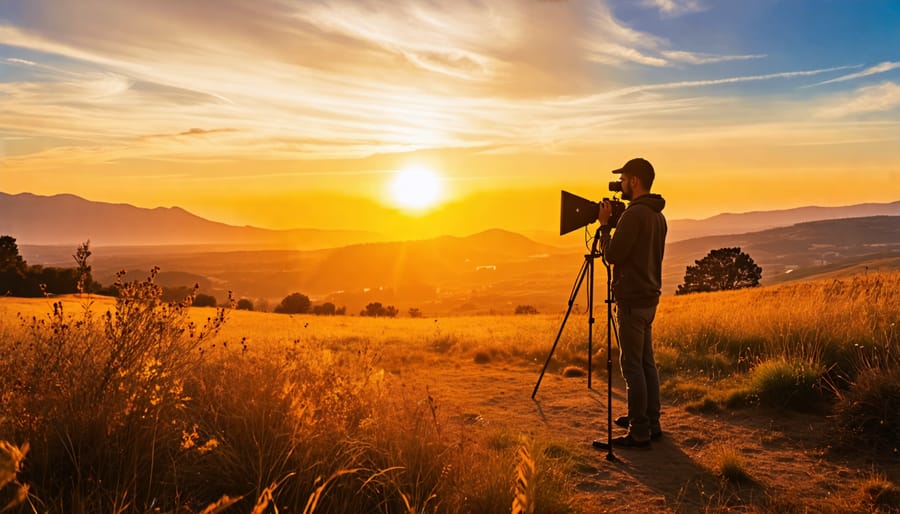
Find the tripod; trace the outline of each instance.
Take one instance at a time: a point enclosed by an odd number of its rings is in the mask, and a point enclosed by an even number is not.
[[[534,399],[553,355],[572,310],[575,299],[586,276],[588,280],[588,374],[587,382],[588,388],[592,390],[592,367],[594,308],[594,292],[595,260],[599,257],[606,269],[607,277],[607,293],[605,302],[607,306],[607,420],[607,441],[603,449],[607,450],[606,459],[612,461],[617,460],[613,454],[611,441],[612,437],[612,369],[611,342],[615,321],[612,314],[612,306],[614,302],[612,296],[610,266],[598,248],[601,232],[599,226],[595,233],[591,247],[590,253],[584,255],[583,263],[568,301],[568,307],[558,332],[531,396]]]

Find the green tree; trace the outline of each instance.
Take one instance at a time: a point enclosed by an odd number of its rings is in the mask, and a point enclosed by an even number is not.
[[[197,294],[193,300],[192,305],[196,307],[216,307],[217,301],[215,297],[211,295],[203,294]]]
[[[336,307],[332,302],[326,302],[321,305],[316,305],[318,306],[313,307],[313,313],[317,315],[335,315],[336,311]]]
[[[395,306],[390,305],[386,307],[380,302],[373,302],[368,304],[364,310],[360,312],[360,316],[381,317],[396,317],[399,311]]]
[[[4,294],[19,295],[23,294],[26,286],[27,264],[19,253],[15,238],[4,234],[0,239],[0,294]]]
[[[520,315],[529,315],[538,314],[538,310],[531,305],[518,305],[515,310],[515,314]]]
[[[275,309],[275,313],[284,313],[289,314],[306,313],[310,311],[311,305],[311,301],[307,296],[300,293],[294,293],[284,298],[281,302]]]
[[[714,249],[703,259],[695,261],[695,265],[687,267],[683,284],[679,285],[675,294],[680,295],[701,292],[708,292],[739,289],[758,286],[762,273],[762,268],[756,264],[748,254],[741,252],[741,247]]]

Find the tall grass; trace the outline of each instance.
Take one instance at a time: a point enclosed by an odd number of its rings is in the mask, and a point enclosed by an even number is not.
[[[48,316],[20,314],[17,326],[0,325],[9,358],[0,362],[0,440],[31,444],[26,460],[18,459],[12,477],[2,484],[22,495],[39,511],[76,513],[101,512],[217,512],[227,508],[248,512],[274,510],[314,512],[488,512],[508,510],[514,498],[516,449],[474,437],[464,426],[446,420],[432,398],[392,393],[380,362],[393,337],[373,327],[338,328],[325,337],[320,330],[304,332],[316,320],[309,318],[300,326],[293,317],[272,315],[267,319],[287,322],[284,332],[256,328],[247,337],[224,331],[227,310],[190,309],[190,298],[178,303],[162,303],[154,272],[146,281],[119,285],[120,294],[114,305],[86,300],[73,315],[70,303],[55,301]],[[534,501],[567,512],[565,474],[555,461],[550,472],[541,471],[546,461],[537,460],[534,485],[545,496]]]
[[[896,348],[900,338],[897,327],[900,318],[900,272],[858,275],[851,278],[790,284],[774,287],[715,293],[708,293],[667,298],[660,306],[654,329],[658,346],[674,349],[674,362],[669,362],[670,366],[691,371],[704,371],[703,366],[696,365],[697,356],[721,356],[728,368],[708,367],[706,371],[719,375],[748,370],[758,362],[779,357],[804,360],[819,359],[836,373],[851,375],[858,370],[863,359],[876,358],[889,348]]]
[[[563,315],[402,319],[293,316],[190,307],[190,302],[162,303],[153,272],[147,281],[122,284],[118,300],[42,301],[48,308],[38,313],[34,302],[0,301],[0,333],[4,357],[0,362],[0,440],[15,448],[31,447],[0,494],[25,495],[21,506],[49,512],[212,512],[230,505],[235,511],[378,512],[498,512],[511,510],[515,497],[520,510],[568,512],[567,453],[551,442],[520,442],[516,433],[482,433],[448,418],[432,397],[392,386],[409,367],[450,359],[479,360],[487,365],[515,365],[540,370]],[[664,298],[654,327],[657,353],[667,390],[686,400],[706,402],[703,391],[741,391],[777,400],[818,393],[823,382],[834,392],[836,428],[850,440],[875,437],[879,448],[895,448],[900,406],[897,323],[900,319],[900,272],[731,292]],[[586,367],[587,319],[573,314],[552,359],[551,373]],[[605,352],[605,323],[594,324],[594,352]],[[10,307],[23,313],[17,319],[9,314]]]

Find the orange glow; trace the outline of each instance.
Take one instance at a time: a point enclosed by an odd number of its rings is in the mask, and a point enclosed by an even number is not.
[[[415,166],[402,169],[394,176],[390,184],[391,198],[394,204],[402,208],[414,211],[422,211],[433,207],[441,200],[442,192],[441,181],[435,172],[423,167]]]

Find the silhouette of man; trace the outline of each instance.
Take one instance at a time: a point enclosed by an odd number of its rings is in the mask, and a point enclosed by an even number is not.
[[[666,202],[661,195],[649,193],[655,177],[653,166],[644,158],[634,158],[612,173],[621,175],[622,199],[631,202],[618,220],[614,235],[609,224],[612,210],[609,201],[601,205],[598,218],[601,224],[601,247],[606,261],[613,265],[612,289],[616,304],[620,350],[620,367],[626,383],[628,415],[617,418],[615,424],[628,428],[628,434],[611,439],[614,446],[649,449],[651,439],[661,438],[659,378],[652,347],[652,327],[661,291],[661,268],[668,225],[662,212]]]

